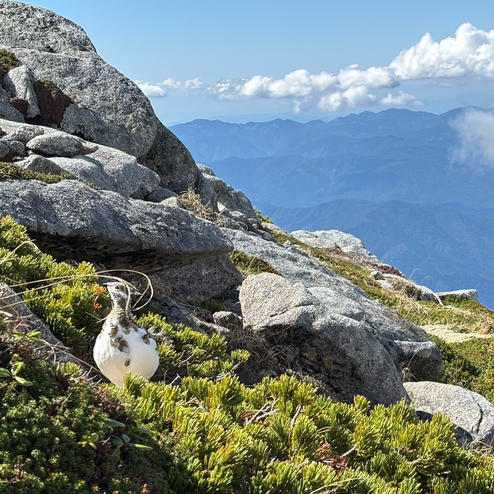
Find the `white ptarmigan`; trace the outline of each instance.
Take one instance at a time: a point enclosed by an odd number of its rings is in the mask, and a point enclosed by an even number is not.
[[[93,357],[102,374],[115,385],[122,386],[125,375],[129,373],[137,374],[149,379],[157,370],[159,363],[157,347],[156,343],[145,328],[140,327],[132,321],[130,310],[130,294],[124,284],[119,282],[105,284],[112,300],[112,309],[105,322],[101,331],[96,340],[93,351]]]

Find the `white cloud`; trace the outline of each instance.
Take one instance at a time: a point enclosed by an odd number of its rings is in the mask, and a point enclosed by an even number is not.
[[[452,78],[469,76],[494,78],[494,29],[488,32],[477,29],[466,22],[458,28],[454,37],[449,37],[434,43],[429,33],[425,34],[417,44],[400,52],[388,66],[372,66],[363,70],[354,64],[342,69],[336,74],[325,72],[313,74],[304,69],[294,70],[277,79],[264,75],[257,75],[240,81],[222,80],[208,90],[221,99],[260,98],[284,98],[291,101],[295,112],[308,107],[315,106],[324,111],[332,111],[346,107],[351,108],[376,105],[391,106],[411,105],[418,106],[423,104],[413,96],[400,90],[379,95],[374,92],[397,87],[403,81],[427,78],[434,79],[439,83]]]
[[[327,94],[321,97],[317,105],[320,110],[327,111],[333,111],[344,108],[354,108],[362,106],[371,106],[375,104],[377,99],[375,95],[371,94],[365,86],[353,86],[344,91],[339,91]]]
[[[138,81],[134,81],[144,94],[149,98],[160,98],[166,96],[167,92],[161,85],[155,84],[151,84],[147,82],[136,80]]]
[[[201,87],[202,87],[203,83],[199,77],[195,77],[195,78],[187,80],[184,83],[184,87],[187,89],[197,89]]]
[[[418,43],[400,53],[389,65],[399,79],[404,80],[426,78],[446,78],[466,76],[479,76],[489,78],[494,76],[494,29],[488,32],[477,29],[469,23],[463,23],[457,30],[454,37],[447,37],[438,42],[434,42],[429,33],[425,34]]]
[[[178,90],[195,90],[202,87],[203,83],[199,77],[195,77],[195,78],[187,80],[183,82],[168,77],[159,83],[151,83],[138,80],[134,81],[148,98],[160,98],[166,96],[168,93],[167,89]]]
[[[158,85],[172,88],[177,88],[181,86],[181,82],[176,80],[172,78],[169,78],[165,79]]]
[[[398,93],[388,93],[380,100],[380,104],[387,106],[405,106],[409,105],[418,106],[422,106],[423,102],[419,100],[413,95],[399,90]]]
[[[468,165],[483,168],[490,168],[494,167],[494,113],[491,111],[485,111],[473,109],[468,109],[450,122],[450,125],[454,128],[458,135],[459,141],[457,148],[453,151],[453,159]]]

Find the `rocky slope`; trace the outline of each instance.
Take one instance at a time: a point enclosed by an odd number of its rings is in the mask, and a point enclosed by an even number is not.
[[[49,11],[20,3],[0,0],[0,114],[0,216],[10,216],[24,227],[42,250],[71,265],[81,261],[92,261],[100,270],[118,269],[121,275],[135,282],[139,277],[137,270],[149,275],[155,289],[153,305],[170,322],[182,322],[205,334],[225,337],[230,349],[248,349],[254,357],[245,362],[230,363],[245,383],[252,384],[264,378],[288,373],[313,384],[319,391],[337,401],[351,402],[356,395],[363,395],[372,403],[390,405],[408,396],[403,380],[437,380],[443,368],[441,353],[422,328],[406,319],[333,270],[301,242],[283,240],[277,227],[260,222],[247,196],[227,185],[206,167],[196,165],[185,147],[157,120],[147,99],[133,83],[100,58],[82,29]],[[366,251],[363,261],[385,276],[390,269]],[[164,341],[176,353],[182,340],[175,334],[176,342]],[[18,246],[5,251],[5,268]],[[85,344],[92,345],[83,328],[79,328]],[[70,349],[72,339],[56,334]],[[167,324],[154,330],[166,332]],[[472,398],[465,406],[476,403]]]

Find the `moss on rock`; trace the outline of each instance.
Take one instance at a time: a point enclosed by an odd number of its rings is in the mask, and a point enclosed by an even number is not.
[[[4,49],[0,49],[0,80],[12,69],[17,67],[21,65],[20,61],[16,58],[14,54],[8,50]]]
[[[13,163],[0,162],[0,180],[7,180],[11,179],[16,180],[39,180],[46,183],[56,183],[62,180],[74,178],[70,174],[66,173],[57,174],[47,173],[43,173],[27,170]]]

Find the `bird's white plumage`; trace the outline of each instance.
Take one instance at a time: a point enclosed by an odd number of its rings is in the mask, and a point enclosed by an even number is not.
[[[117,385],[122,386],[126,374],[130,373],[137,374],[149,379],[157,370],[159,362],[157,346],[155,341],[144,328],[138,326],[130,320],[127,308],[126,292],[122,292],[120,284],[115,283],[113,287],[108,287],[113,303],[113,308],[96,340],[93,352],[94,360],[104,376]]]
[[[143,339],[146,331],[139,327],[138,330],[131,329],[129,333],[123,336],[128,345],[128,353],[122,351],[112,343],[109,332],[101,332],[97,337],[93,353],[95,361],[102,373],[113,383],[120,386],[123,385],[123,381],[126,374],[131,373],[140,375],[146,378],[152,377],[156,370],[159,364],[156,342],[151,337],[146,344]],[[124,363],[129,362],[127,366]]]

